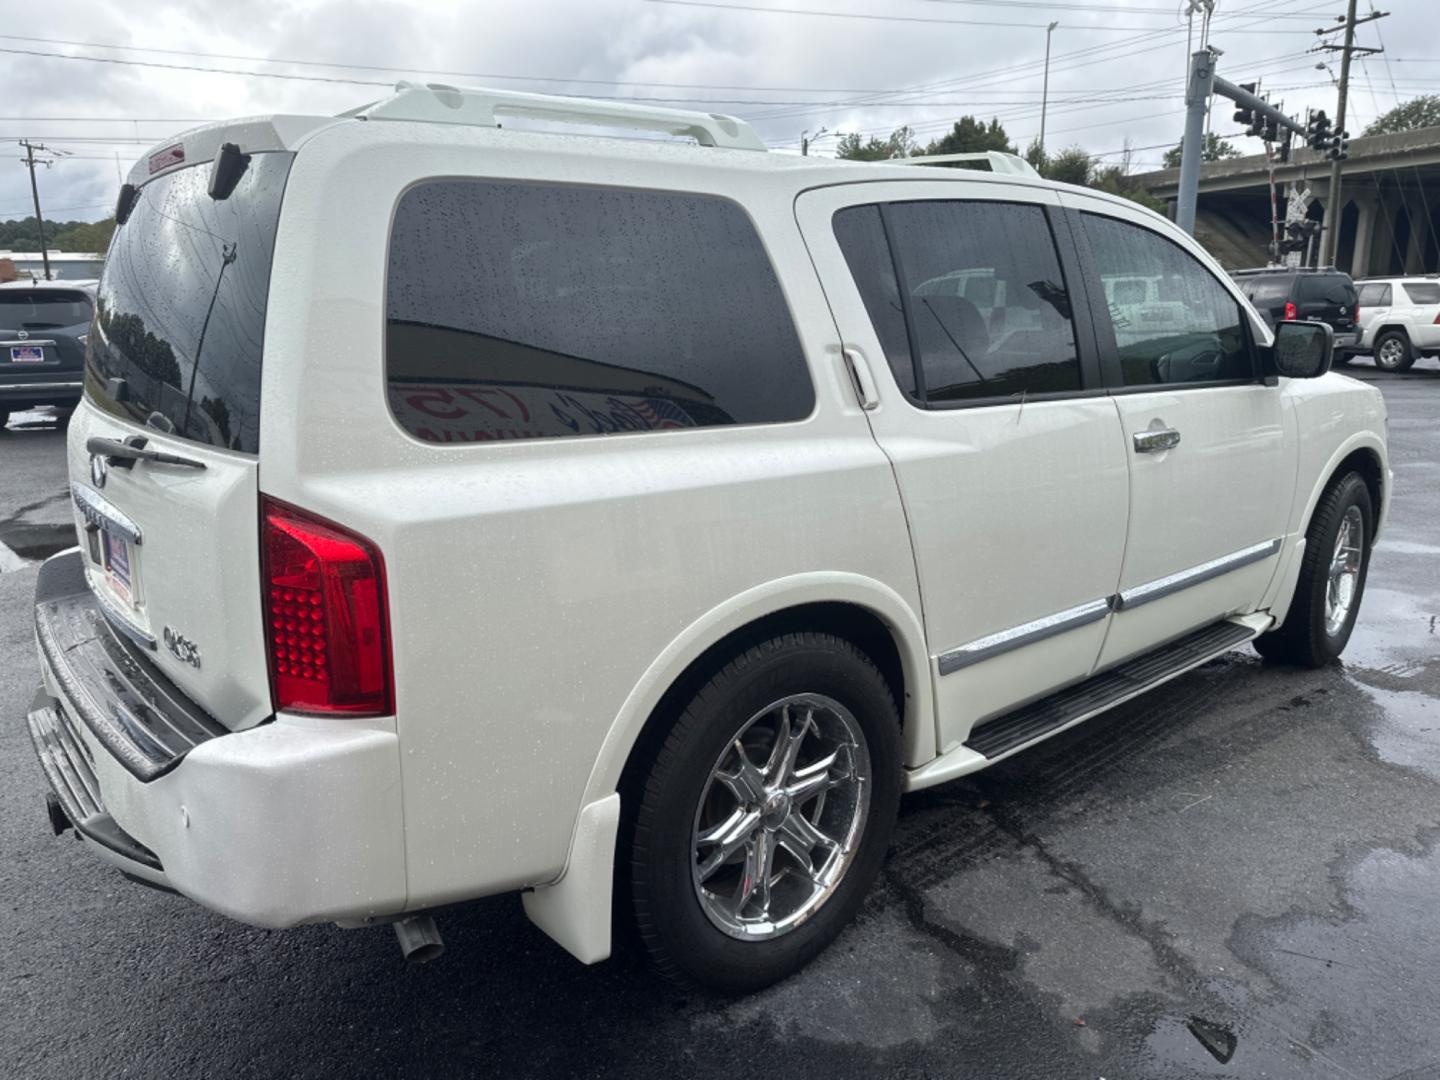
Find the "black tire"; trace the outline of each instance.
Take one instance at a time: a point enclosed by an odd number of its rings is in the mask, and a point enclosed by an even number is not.
[[[1280,626],[1254,640],[1254,647],[1266,660],[1318,669],[1339,657],[1349,640],[1363,597],[1374,530],[1374,508],[1368,487],[1358,473],[1352,471],[1335,480],[1322,496],[1306,534],[1306,545],[1295,593],[1286,618]],[[1357,507],[1363,524],[1358,578],[1348,616],[1333,634],[1326,626],[1326,603],[1330,566],[1343,520],[1351,507]]]
[[[1382,370],[1399,372],[1409,369],[1415,362],[1415,353],[1407,335],[1403,331],[1391,330],[1380,335],[1374,343],[1373,359],[1376,366]]]
[[[1350,364],[1353,358],[1353,354],[1346,352],[1342,353],[1336,352],[1333,358],[1333,362],[1334,366],[1346,366]]]
[[[902,766],[900,721],[892,691],[872,661],[850,642],[826,633],[802,632],[782,635],[746,649],[713,675],[684,707],[637,791],[637,806],[629,836],[629,891],[636,929],[657,970],[674,983],[736,993],[756,990],[793,974],[821,952],[853,917],[879,873],[898,809]],[[713,771],[749,721],[769,705],[796,694],[821,694],[844,706],[857,723],[870,759],[869,805],[853,856],[833,889],[803,921],[784,932],[761,940],[742,940],[719,929],[702,906],[693,876],[697,812]]]
[[[11,413],[7,410],[0,409],[0,434],[5,431]]]

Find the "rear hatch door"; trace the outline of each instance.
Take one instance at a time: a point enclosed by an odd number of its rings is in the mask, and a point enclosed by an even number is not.
[[[1297,304],[1300,319],[1326,322],[1333,327],[1337,338],[1353,338],[1357,328],[1355,320],[1357,301],[1356,288],[1348,275],[1337,273],[1302,274],[1298,275]]]
[[[41,284],[26,284],[0,289],[0,383],[55,382],[60,375],[69,375],[68,381],[76,380],[83,361],[83,338],[93,313],[91,296],[83,289],[54,287]]]
[[[197,704],[230,729],[250,726],[270,714],[258,543],[259,400],[264,320],[280,202],[292,154],[255,152],[229,197],[211,198],[207,162],[167,172],[139,188],[128,220],[117,229],[102,278],[86,356],[84,405],[72,422],[67,443],[79,539],[90,587],[111,623],[148,649],[161,670]],[[136,459],[115,443],[169,456],[167,461]]]

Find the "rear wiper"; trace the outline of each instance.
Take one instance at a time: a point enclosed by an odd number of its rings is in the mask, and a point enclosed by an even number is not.
[[[124,442],[100,437],[87,438],[86,449],[89,454],[105,456],[110,466],[129,469],[138,460],[202,469],[207,465],[201,461],[145,448],[147,441],[144,437],[132,436]]]

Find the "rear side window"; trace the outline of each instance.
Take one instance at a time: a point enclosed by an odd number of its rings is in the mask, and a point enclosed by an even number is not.
[[[1336,274],[1315,274],[1313,275],[1300,275],[1299,290],[1302,301],[1321,303],[1351,308],[1356,304],[1356,292],[1354,284],[1348,277]]]
[[[1123,382],[1127,386],[1198,383],[1254,378],[1255,371],[1240,304],[1206,267],[1176,243],[1148,229],[1116,219],[1085,212],[1083,220],[1103,288],[1114,333]]]
[[[12,331],[36,331],[68,328],[89,322],[94,311],[89,298],[84,292],[39,288],[0,290],[0,329]]]
[[[1400,285],[1413,304],[1420,305],[1440,304],[1440,283],[1428,282],[1405,282]]]
[[[834,214],[833,229],[864,302],[867,312],[898,383],[909,394],[914,395],[916,389],[914,369],[906,327],[904,307],[878,205],[848,207]]]
[[[916,377],[900,384],[928,403],[990,400],[1080,390],[1081,380],[1069,295],[1044,210],[1034,205],[959,200],[902,202],[847,210],[835,218],[836,234],[888,355],[899,347],[894,308],[899,300]],[[879,209],[893,258],[891,273],[869,264],[881,255],[871,246],[862,252],[851,239],[848,215]]]
[[[416,186],[402,195],[393,223],[388,274],[386,359],[389,400],[398,423],[421,440],[444,443],[575,436],[801,420],[813,410],[814,392],[796,332],[773,268],[748,216],[735,203],[716,197],[634,190],[440,179]]]
[[[257,453],[262,349],[271,264],[283,191],[293,154],[256,152],[229,198],[217,201],[208,195],[209,163],[191,166],[160,177],[141,187],[129,219],[116,232],[106,260],[87,352],[86,394],[105,411],[203,443]]]
[[[1359,287],[1358,294],[1358,304],[1362,307],[1385,307],[1391,304],[1392,291],[1390,284],[1376,283],[1371,283]]]

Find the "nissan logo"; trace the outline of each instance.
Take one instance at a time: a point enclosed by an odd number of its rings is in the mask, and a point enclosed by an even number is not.
[[[93,454],[90,459],[90,475],[94,485],[97,489],[105,487],[108,471],[103,455]]]
[[[28,340],[29,335],[27,331],[22,329],[17,332],[18,340]]]

